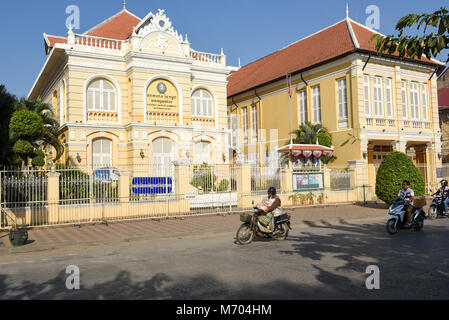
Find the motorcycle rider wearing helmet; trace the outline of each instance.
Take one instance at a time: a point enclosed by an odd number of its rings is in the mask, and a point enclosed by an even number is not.
[[[443,213],[447,215],[449,210],[448,211],[449,199],[449,190],[448,181],[446,180],[442,180],[441,182],[440,180],[441,186],[436,193],[436,194],[440,194],[442,196],[444,205],[445,212]]]
[[[413,207],[413,202],[415,199],[414,192],[410,187],[410,182],[406,180],[404,180],[402,186],[403,187],[399,192],[398,197],[394,200],[398,200],[401,199],[405,201],[405,205],[404,205],[407,211],[407,219],[406,224],[410,226],[411,215],[411,211]]]

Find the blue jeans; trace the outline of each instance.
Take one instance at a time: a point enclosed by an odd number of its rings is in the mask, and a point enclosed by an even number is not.
[[[444,200],[444,205],[445,210],[446,214],[448,211],[449,197]]]

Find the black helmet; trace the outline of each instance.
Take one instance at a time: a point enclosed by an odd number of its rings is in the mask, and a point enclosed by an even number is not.
[[[277,192],[276,188],[272,187],[271,186],[268,190],[268,193],[272,193],[270,194],[275,195],[277,194]]]
[[[448,181],[446,180],[441,180],[440,183],[446,185],[448,185]]]

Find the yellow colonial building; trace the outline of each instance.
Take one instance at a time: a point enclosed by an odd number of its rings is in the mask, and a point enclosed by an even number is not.
[[[397,54],[378,56],[375,49],[375,41],[371,44],[370,39],[376,32],[348,18],[294,43],[274,53],[243,67],[229,76],[228,95],[228,111],[230,126],[234,134],[231,140],[234,155],[266,165],[277,166],[279,159],[276,149],[289,143],[291,131],[307,120],[326,126],[332,135],[337,159],[331,166],[343,168],[350,166],[357,172],[357,184],[374,186],[376,171],[384,156],[393,150],[411,153],[429,185],[437,181],[437,168],[441,168],[441,137],[438,112],[436,72],[444,67],[441,62],[427,59],[399,59]],[[292,75],[292,94],[290,98],[287,76]]]
[[[65,146],[65,154],[61,162],[82,166],[114,167],[142,165],[162,165],[177,160],[188,160],[192,163],[207,163],[228,164],[228,134],[226,93],[227,77],[230,73],[223,50],[220,54],[203,53],[193,50],[187,36],[178,33],[163,10],[159,10],[156,14],[150,13],[142,19],[124,9],[117,14],[82,34],[76,34],[70,29],[65,37],[44,34],[45,48],[48,58],[29,94],[30,99],[40,98],[52,105],[61,125],[61,138]]]

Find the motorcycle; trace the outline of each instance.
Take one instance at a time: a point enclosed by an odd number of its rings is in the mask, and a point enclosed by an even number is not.
[[[264,226],[261,221],[266,221],[266,216],[264,215],[264,211],[257,208],[253,208],[253,215],[246,213],[241,214],[240,219],[243,223],[237,231],[236,240],[242,245],[250,244],[256,236],[262,238],[273,238],[277,240],[285,240],[288,236],[290,230],[292,230],[290,220],[291,220],[291,216],[287,214],[282,214],[276,217],[273,216],[267,226]]]
[[[387,232],[391,235],[395,235],[399,230],[408,229],[413,229],[417,232],[423,229],[424,225],[425,213],[423,209],[425,200],[426,199],[418,201],[418,205],[414,204],[414,206],[411,211],[411,222],[409,226],[406,225],[406,216],[407,212],[404,200],[394,201],[393,202],[389,209],[388,215],[389,215],[387,223]]]
[[[444,200],[441,194],[433,194],[433,199],[428,212],[428,217],[432,220],[436,219],[439,217],[447,217],[449,216],[444,213],[444,204],[443,202]]]

